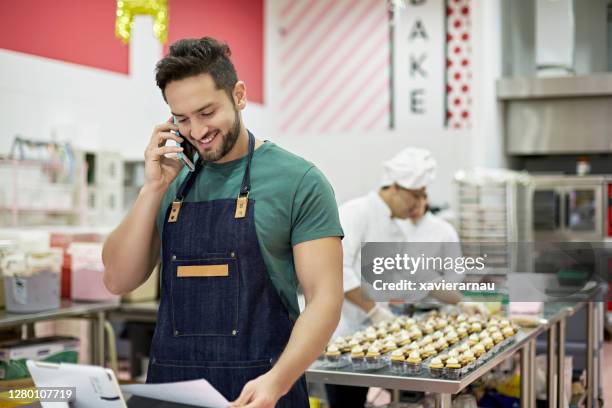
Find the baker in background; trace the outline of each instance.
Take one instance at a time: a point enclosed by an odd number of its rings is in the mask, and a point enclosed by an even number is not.
[[[459,238],[454,228],[448,223],[427,210],[427,186],[431,184],[435,178],[437,164],[430,152],[424,149],[410,147],[401,151],[391,159],[383,163],[383,174],[379,188],[366,195],[349,201],[342,205],[339,210],[340,219],[345,235],[343,242],[343,278],[344,300],[341,319],[334,336],[344,336],[352,334],[367,324],[374,324],[395,317],[385,303],[377,303],[369,299],[361,287],[361,242],[411,242],[440,243],[436,256],[447,256],[444,252],[448,248],[457,250]],[[366,399],[367,388],[346,386],[328,385],[326,388],[330,407],[363,407]],[[458,292],[446,291],[438,291],[411,296],[405,300],[412,302],[419,302],[429,295],[444,303],[457,304],[462,298]],[[458,280],[462,277],[452,272],[444,276],[446,281]],[[451,256],[461,256],[460,252]],[[445,247],[446,242],[452,244]]]

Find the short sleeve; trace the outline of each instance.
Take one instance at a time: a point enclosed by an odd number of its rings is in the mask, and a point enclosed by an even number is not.
[[[320,170],[313,166],[306,171],[298,184],[294,195],[291,218],[292,225],[291,230],[291,242],[292,246],[308,241],[328,237],[336,236],[343,237],[343,233],[339,218],[336,200],[332,187]]]

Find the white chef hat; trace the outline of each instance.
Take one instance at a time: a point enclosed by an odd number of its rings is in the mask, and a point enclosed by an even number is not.
[[[383,174],[381,182],[381,186],[389,186],[395,183],[406,189],[419,189],[425,187],[435,179],[437,163],[429,151],[425,149],[410,147],[401,151],[391,159],[383,163]]]

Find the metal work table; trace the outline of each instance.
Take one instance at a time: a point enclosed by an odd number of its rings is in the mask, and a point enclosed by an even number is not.
[[[437,394],[437,406],[443,408],[450,407],[452,394],[458,393],[484,374],[518,351],[521,358],[521,406],[532,407],[536,406],[535,383],[535,341],[538,335],[544,332],[554,333],[552,340],[549,344],[549,357],[552,349],[559,350],[559,357],[564,358],[565,335],[564,337],[565,320],[586,304],[582,303],[576,304],[546,304],[539,326],[535,328],[521,329],[512,343],[457,380],[433,378],[428,374],[426,367],[422,368],[421,373],[416,375],[400,375],[392,373],[389,367],[373,372],[355,372],[350,365],[340,369],[321,369],[322,361],[315,362],[306,372],[307,381],[311,382],[369,387],[370,386],[381,387],[396,390],[425,391]],[[549,407],[557,407],[558,396],[563,392],[562,380],[563,362],[556,364],[556,358],[549,358],[549,370],[548,375],[549,389],[556,397],[549,401]],[[587,382],[592,388],[592,370],[587,370]],[[590,302],[586,307],[593,308]],[[589,337],[594,336],[590,330]],[[592,347],[590,352],[592,357]]]
[[[159,306],[159,301],[148,301],[144,302],[123,303],[109,313],[109,319],[130,320],[141,322],[156,322],[157,318],[157,313]]]
[[[548,303],[545,307],[538,327],[519,331],[514,342],[473,370],[457,380],[428,377],[425,367],[420,374],[415,376],[402,376],[391,373],[388,368],[373,372],[354,372],[351,367],[340,369],[320,369],[320,362],[316,362],[305,372],[308,382],[361,386],[378,386],[398,390],[425,391],[437,393],[439,407],[451,407],[451,395],[458,393],[501,362],[518,352],[521,359],[521,406],[530,407],[535,406],[535,341],[539,335],[546,332],[548,337],[548,394],[549,407],[558,407],[564,392],[563,378],[565,351],[565,331],[566,319],[585,306],[589,312],[587,321],[588,344],[587,351],[589,364],[587,371],[588,396],[590,396],[591,406],[596,399],[594,395],[596,390],[593,347],[595,337],[594,318],[594,304],[582,302],[580,303]],[[108,317],[151,322],[156,322],[158,301],[121,304],[110,312]]]
[[[93,302],[89,303],[81,302],[75,302],[63,299],[61,301],[60,308],[36,313],[7,313],[6,310],[0,310],[0,328],[23,326],[26,338],[33,337],[33,323],[40,321],[53,320],[63,318],[72,318],[76,317],[88,319],[92,321],[92,363],[98,365],[103,365],[105,348],[104,339],[104,325],[106,321],[106,312],[115,309],[119,306],[119,302]]]

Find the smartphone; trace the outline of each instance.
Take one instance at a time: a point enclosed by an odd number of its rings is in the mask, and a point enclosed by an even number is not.
[[[165,157],[172,158],[176,158],[182,161],[188,168],[190,172],[193,172],[195,168],[193,161],[194,161],[195,149],[193,145],[178,131],[174,131],[175,134],[183,138],[183,142],[179,143],[174,140],[170,139],[166,140],[165,146],[178,147],[183,147],[183,152],[165,154]],[[173,117],[174,124],[178,125],[177,117]]]

